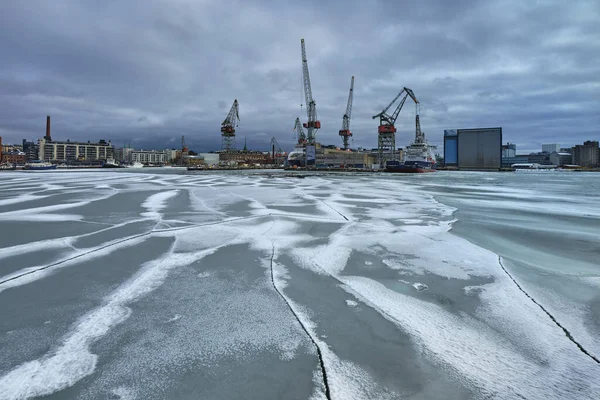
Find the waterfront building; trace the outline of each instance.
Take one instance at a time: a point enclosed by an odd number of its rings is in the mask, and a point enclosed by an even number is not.
[[[502,165],[502,127],[492,128],[462,129],[444,131],[444,162],[446,166],[453,167],[463,170],[499,170]]]
[[[549,156],[550,163],[553,165],[560,166],[569,165],[573,164],[572,155],[571,153],[563,152],[552,152]]]
[[[47,136],[38,140],[38,159],[50,162],[90,161],[105,160],[114,157],[114,149],[110,141],[101,140],[97,143],[86,142],[56,141],[50,139]]]
[[[36,143],[32,141],[30,142],[23,138],[22,143],[22,150],[25,154],[26,161],[29,162],[33,161],[38,159],[39,155],[39,151],[38,147]]]
[[[573,160],[574,164],[584,167],[595,167],[600,165],[600,156],[599,141],[586,141],[581,145],[577,145],[573,147]]]
[[[516,155],[516,144],[510,143],[506,143],[508,144],[502,145],[502,158],[508,158],[515,157]]]
[[[7,163],[19,165],[24,165],[26,162],[26,156],[24,152],[20,151],[12,151],[10,152],[3,152],[1,156],[0,157],[0,162],[5,163]]]
[[[130,154],[132,163],[153,164],[163,164],[167,163],[167,155],[165,151],[147,150],[132,150]]]

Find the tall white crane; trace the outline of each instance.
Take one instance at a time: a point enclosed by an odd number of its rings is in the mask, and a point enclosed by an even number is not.
[[[308,136],[307,138],[308,144],[314,144],[316,132],[321,126],[320,122],[317,118],[316,104],[312,96],[311,86],[307,61],[304,39],[301,39],[302,60],[303,74],[303,82],[306,105],[307,105],[307,113],[308,121],[302,125],[307,129]]]
[[[350,123],[352,107],[353,97],[354,80],[354,76],[352,76],[346,111],[343,117],[342,127],[340,131],[339,130],[339,134],[343,139],[344,149],[348,149],[348,138],[352,136],[350,129]]]

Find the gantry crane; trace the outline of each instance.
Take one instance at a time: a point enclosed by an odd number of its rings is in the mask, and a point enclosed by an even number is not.
[[[350,123],[352,107],[353,98],[354,76],[352,76],[348,99],[347,103],[346,112],[343,117],[343,121],[341,131],[340,129],[339,134],[343,139],[344,150],[348,149],[348,138],[352,136],[350,129]]]
[[[293,130],[297,132],[296,133],[298,137],[298,144],[301,145],[305,145],[307,141],[305,133],[303,129],[302,123],[300,122],[300,118],[296,118],[295,124]]]
[[[221,125],[222,145],[222,149],[226,151],[230,151],[235,150],[235,127],[237,127],[239,122],[239,107],[237,99],[235,99],[231,108],[227,116]]]
[[[418,107],[419,102],[411,89],[404,87],[400,92],[384,110],[371,118],[380,118],[380,123],[378,129],[378,149],[379,163],[381,168],[385,168],[385,163],[390,160],[396,160],[396,153],[395,134],[397,130],[395,126],[395,123],[404,104],[409,95]],[[402,98],[390,116],[387,112],[392,106],[401,96]]]
[[[307,129],[308,133],[307,142],[311,145],[315,143],[315,138],[316,132],[321,126],[321,122],[317,119],[316,104],[312,96],[311,86],[307,61],[304,39],[301,39],[302,60],[303,74],[303,82],[308,121],[302,125]]]

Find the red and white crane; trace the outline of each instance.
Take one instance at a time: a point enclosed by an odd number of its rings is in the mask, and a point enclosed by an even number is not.
[[[348,99],[347,103],[346,112],[343,117],[342,127],[340,131],[339,130],[339,135],[342,136],[343,140],[344,149],[348,149],[348,140],[352,135],[350,128],[350,123],[352,107],[353,97],[354,80],[354,76],[352,76]]]
[[[404,87],[386,108],[378,114],[372,117],[374,119],[379,117],[380,121],[378,128],[378,156],[380,166],[385,167],[387,161],[397,160],[396,151],[395,134],[397,130],[395,126],[395,123],[404,104],[408,96],[410,96],[418,108],[419,102],[411,89]],[[387,112],[392,106],[401,96],[402,98],[390,116]]]

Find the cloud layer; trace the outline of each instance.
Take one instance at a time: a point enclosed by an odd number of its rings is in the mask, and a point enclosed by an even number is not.
[[[317,139],[326,144],[342,144],[339,136],[351,75],[356,76],[352,128],[355,146],[376,147],[377,121],[372,119],[405,85],[413,90],[421,103],[421,125],[431,143],[441,144],[444,129],[503,126],[504,139],[517,143],[520,150],[535,150],[548,141],[571,145],[589,139],[600,139],[600,4],[596,0],[571,2],[468,1],[399,1],[385,0],[285,1],[147,0],[143,2],[130,0],[99,2],[7,0],[0,15],[0,136],[12,142],[44,136],[45,115],[52,115],[53,138],[62,139],[111,139],[117,146],[126,141],[135,146],[177,147],[182,134],[194,150],[218,149],[220,142],[220,125],[235,97],[240,104],[239,148],[247,136],[249,147],[265,149],[273,135],[285,149],[294,143],[292,128],[296,116],[306,119],[302,90],[300,38],[305,38],[313,92],[322,126]],[[414,136],[414,106],[407,102],[398,121],[398,145],[406,145]]]

